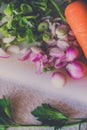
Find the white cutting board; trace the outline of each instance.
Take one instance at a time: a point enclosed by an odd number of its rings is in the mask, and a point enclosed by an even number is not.
[[[51,80],[51,76],[50,72],[49,74],[43,73],[45,74],[38,74],[36,73],[36,69],[35,65],[31,63],[28,61],[19,61],[17,58],[19,57],[15,55],[12,55],[10,58],[4,59],[1,58],[0,61],[0,77],[4,78],[4,80],[5,80],[9,79],[7,80],[13,81],[19,83],[25,84],[27,87],[27,85],[33,87],[31,88],[35,88],[44,91],[42,92],[47,91],[49,92],[47,93],[52,93],[54,95],[62,95],[64,98],[64,96],[71,100],[72,98],[72,100],[80,102],[82,104],[83,104],[87,105],[87,76],[86,76],[82,79],[78,80],[74,80],[68,77],[67,78],[68,80],[66,84],[63,88],[58,88],[53,86]]]

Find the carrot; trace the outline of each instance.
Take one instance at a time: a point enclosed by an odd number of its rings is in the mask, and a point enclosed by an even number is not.
[[[74,33],[79,44],[82,49],[85,56],[87,59],[87,7],[86,3],[83,2],[83,0],[77,0],[73,2],[68,5],[65,9],[65,15],[67,22],[71,28]]]

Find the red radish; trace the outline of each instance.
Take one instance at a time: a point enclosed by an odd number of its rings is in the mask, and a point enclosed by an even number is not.
[[[78,58],[80,54],[79,55],[79,50],[75,47],[69,47],[68,49],[67,47],[66,54],[66,60],[69,62],[74,60]]]
[[[86,75],[87,71],[87,67],[85,66],[86,65],[79,61],[73,61],[69,63],[68,63],[66,67],[66,70],[70,76],[74,79],[80,79],[84,77]]]
[[[59,88],[63,87],[66,83],[66,77],[64,73],[60,72],[54,72],[52,75],[52,83],[55,87]]]
[[[20,61],[24,61],[29,59],[31,52],[30,50],[27,50],[24,55],[18,58]]]
[[[76,37],[76,38],[82,49],[86,58],[87,58],[87,4],[85,4],[83,0],[77,0],[73,2],[68,5],[65,9],[65,16],[68,23]]]

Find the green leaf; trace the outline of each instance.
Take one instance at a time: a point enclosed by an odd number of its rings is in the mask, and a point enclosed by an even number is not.
[[[63,126],[68,119],[67,116],[66,116],[62,113],[56,109],[47,104],[42,104],[42,106],[38,106],[32,113],[35,117],[38,117],[36,118],[44,124],[47,125],[52,125],[59,126],[57,125],[62,126]]]
[[[6,130],[6,127],[4,125],[0,125],[0,130]]]
[[[33,1],[31,2],[32,6],[38,9],[39,11],[39,9],[44,12],[45,11],[47,10],[47,1],[49,0],[40,0],[36,1]]]
[[[55,67],[53,66],[49,66],[51,67],[45,67],[43,68],[43,72],[52,71],[56,70],[55,69]]]
[[[0,28],[0,32],[2,32],[5,37],[7,37],[11,36],[8,31],[7,24],[8,23],[4,23]]]
[[[20,7],[23,14],[30,13],[34,12],[33,11],[31,6],[23,3],[23,5],[22,3]]]
[[[29,43],[33,43],[31,42],[35,41],[35,39],[31,28],[27,27],[29,28],[26,30],[26,38]]]
[[[11,4],[8,4],[4,11],[4,14],[8,16],[11,16],[12,14],[12,8]]]
[[[5,98],[4,96],[1,100],[0,98],[0,124],[7,125],[12,122],[13,119],[12,118],[10,108],[10,100]]]
[[[4,111],[6,115],[10,118],[11,118],[10,107],[10,99],[6,99],[5,97],[2,99],[0,99],[0,106]]]

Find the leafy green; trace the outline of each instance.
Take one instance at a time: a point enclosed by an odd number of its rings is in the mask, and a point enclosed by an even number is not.
[[[55,69],[55,67],[53,66],[49,66],[51,67],[47,67],[43,68],[43,72],[52,71],[56,70]]]
[[[26,127],[31,128],[51,128],[51,127],[55,129],[53,130],[58,130],[59,128],[66,127],[74,125],[79,124],[79,130],[81,130],[80,127],[81,129],[81,124],[85,123],[86,121],[87,123],[87,118],[70,118],[65,115],[61,112],[48,104],[42,104],[42,106],[39,106],[32,111],[32,114],[36,117],[37,117],[38,120],[42,122],[42,125],[36,125],[38,126],[34,125],[33,126],[29,125],[25,125],[17,124],[13,119],[11,114],[10,103],[10,99],[6,99],[4,96],[1,100],[0,98],[0,130],[5,130],[10,127],[14,127],[16,128],[18,127],[23,128],[21,127],[28,128]]]
[[[0,125],[0,130],[6,130],[6,127],[4,125]]]
[[[6,0],[0,0],[0,1],[1,6],[3,2],[8,4],[6,6],[6,7],[0,17],[1,21],[5,21],[3,20],[4,18],[6,22],[1,26],[0,25],[0,30],[4,35],[5,37],[16,36],[16,38],[15,42],[19,43],[25,40],[26,42],[30,44],[38,41],[41,40],[43,41],[44,39],[41,34],[42,33],[38,31],[38,26],[42,21],[43,17],[45,17],[50,16],[50,20],[51,19],[55,18],[54,14],[56,14],[56,18],[57,17],[59,13],[60,17],[64,19],[63,13],[61,13],[60,7],[58,5],[54,0],[17,0],[11,1],[13,0],[7,0],[7,3]],[[15,44],[14,41],[10,44]],[[57,13],[54,12],[56,11]]]
[[[79,124],[79,130],[80,130],[81,126],[82,123],[87,122],[87,118],[70,118],[68,117],[58,110],[54,108],[48,104],[42,104],[42,106],[39,106],[32,111],[32,113],[37,119],[38,120],[42,122],[42,125],[54,126],[55,127],[53,128],[58,130],[59,128],[71,126],[78,124]]]
[[[47,125],[48,125],[55,126],[53,125],[58,126],[59,123],[59,127],[64,125],[67,120],[68,120],[67,116],[66,116],[56,109],[47,104],[41,104],[43,105],[38,107],[31,113],[36,117],[37,117],[38,120],[42,122],[42,124]]]
[[[25,4],[21,4],[20,8],[23,14],[30,13],[34,12],[33,11],[32,7],[29,5]]]
[[[0,124],[3,125],[1,124],[6,125],[7,125],[11,123],[12,123],[12,117],[10,109],[10,100],[5,98],[1,99],[0,100]]]

